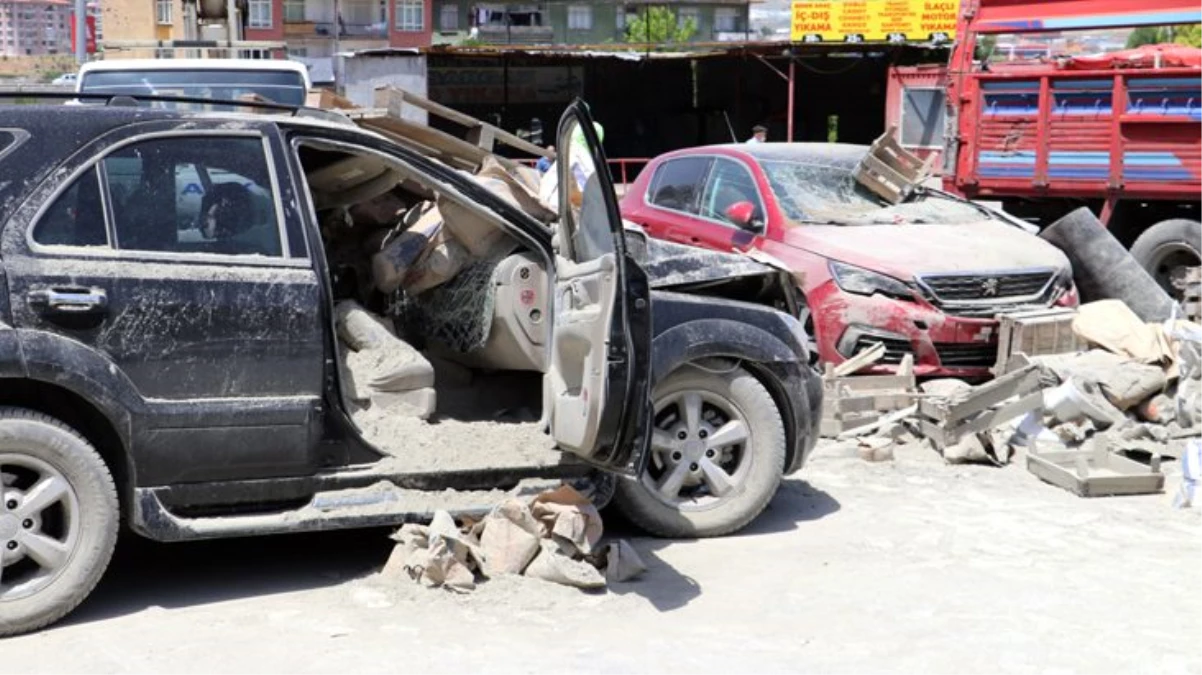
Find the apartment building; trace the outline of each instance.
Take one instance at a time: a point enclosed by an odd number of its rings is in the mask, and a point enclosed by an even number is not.
[[[653,4],[671,7],[679,22],[692,21],[697,29],[691,40],[698,42],[742,40],[747,38],[750,0],[694,0],[687,3],[640,0],[639,4],[609,0],[551,0],[513,4],[472,0],[338,0],[339,16],[335,16],[334,0],[245,0],[245,38],[251,40],[286,42],[290,55],[311,58],[328,58],[337,49],[348,51],[386,47],[420,47],[438,43],[458,43],[469,39],[486,44],[600,44],[625,42],[627,24]],[[167,40],[184,38],[182,0],[104,0],[102,14],[107,40]],[[69,0],[0,0],[2,4],[37,3],[48,5]]]
[[[244,33],[245,40],[285,42],[290,53],[297,56],[327,57],[333,54],[335,47],[344,51],[380,47],[408,47],[425,46],[431,43],[430,0],[339,0],[340,20],[335,17],[334,0],[245,0]],[[184,37],[182,0],[104,0],[103,11],[106,38],[113,41],[150,40],[178,40]]]
[[[73,5],[67,0],[0,0],[0,54],[7,56],[35,56],[61,54],[70,54],[71,48],[70,17]]]
[[[433,0],[434,42],[455,43],[469,38],[487,44],[526,44],[598,45],[625,42],[629,24],[651,6],[665,6],[672,10],[680,24],[690,20],[696,28],[691,42],[734,41],[748,39],[749,0],[711,0],[703,2],[652,2],[628,3],[609,0],[555,0],[522,4],[510,4],[469,0]]]

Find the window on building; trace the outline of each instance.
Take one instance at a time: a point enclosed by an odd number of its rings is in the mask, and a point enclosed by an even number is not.
[[[678,26],[683,27],[690,21],[696,30],[700,25],[700,8],[696,7],[679,7],[677,10],[677,20]]]
[[[396,4],[395,21],[396,29],[402,32],[423,32],[425,29],[424,0],[397,0]]]
[[[262,29],[271,28],[273,24],[272,9],[272,0],[248,0],[248,26],[251,28]]]
[[[439,19],[439,26],[441,31],[453,32],[459,30],[459,7],[455,4],[443,4],[440,10]]]
[[[593,8],[589,5],[570,5],[568,8],[568,26],[569,30],[591,30],[593,27]]]
[[[280,256],[282,250],[278,214],[264,146],[259,138],[205,138],[202,144],[195,139],[177,138],[150,140],[130,145],[103,159],[102,165],[108,187],[116,249],[128,250],[202,254]]]
[[[715,31],[720,32],[741,32],[739,9],[734,7],[719,7],[715,9],[714,21]]]
[[[306,14],[305,7],[305,0],[284,0],[284,22],[304,22]]]
[[[944,140],[946,118],[945,103],[945,91],[938,89],[914,89],[906,88],[903,95],[901,123],[901,141],[904,146],[920,148],[929,148],[942,147]]]
[[[159,25],[173,25],[173,0],[156,0],[156,20]]]

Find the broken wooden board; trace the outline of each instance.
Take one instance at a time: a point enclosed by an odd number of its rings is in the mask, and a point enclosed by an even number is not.
[[[1092,497],[1159,493],[1164,489],[1165,477],[1160,468],[1160,457],[1153,454],[1151,466],[1146,465],[1110,452],[1107,444],[1095,441],[1089,449],[1045,452],[1029,452],[1027,456],[1027,467],[1030,472],[1045,481],[1063,488],[1082,497]]]
[[[965,436],[990,429],[1042,407],[1043,403],[1039,369],[1035,365],[1021,369],[974,388],[963,397],[955,399],[937,398],[924,399],[919,402],[920,424],[924,436],[930,439],[939,450],[959,443]],[[993,408],[1004,403],[1000,408]]]

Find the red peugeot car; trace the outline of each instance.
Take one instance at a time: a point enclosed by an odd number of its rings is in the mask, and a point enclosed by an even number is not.
[[[887,353],[873,370],[885,373],[913,353],[916,375],[967,377],[984,376],[997,359],[997,312],[1078,303],[1069,263],[1062,252],[1031,233],[1032,227],[1009,216],[933,189],[919,188],[904,202],[890,205],[857,182],[853,172],[869,148],[843,144],[769,143],[702,147],[668,153],[653,160],[629,188],[621,205],[623,218],[643,227],[652,237],[719,250],[758,250],[777,259],[793,272],[806,303],[801,313],[819,361],[839,363],[875,342],[884,343]]]

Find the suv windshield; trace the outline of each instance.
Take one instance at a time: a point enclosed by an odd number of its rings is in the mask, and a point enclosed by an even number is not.
[[[86,73],[78,89],[84,93],[106,93],[136,95],[151,95],[205,98],[220,100],[252,100],[256,97],[287,105],[303,105],[307,93],[303,76],[296,72],[272,70],[137,70],[131,71],[105,71]],[[167,107],[185,109],[198,109],[206,106],[180,103],[182,104],[163,104]]]
[[[794,224],[821,224],[854,225],[920,223],[948,224],[981,220],[981,212],[970,205],[951,199],[928,199],[926,193],[918,192],[910,202],[894,205],[887,204],[857,181],[851,168],[800,161],[769,160],[761,163],[771,188],[786,218]]]

